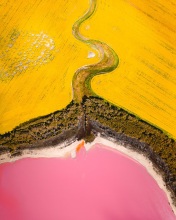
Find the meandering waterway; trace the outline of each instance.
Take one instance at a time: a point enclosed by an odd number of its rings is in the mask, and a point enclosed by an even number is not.
[[[78,102],[81,102],[84,95],[88,97],[92,95],[95,95],[91,88],[91,79],[96,75],[102,74],[113,71],[113,70],[117,68],[119,61],[118,55],[116,53],[111,47],[104,43],[100,41],[86,38],[87,37],[82,36],[79,30],[82,23],[92,16],[95,11],[97,3],[97,0],[90,0],[90,6],[87,12],[79,19],[74,23],[73,28],[73,35],[79,40],[86,44],[87,44],[93,49],[97,50],[100,56],[100,60],[98,63],[84,66],[78,69],[74,75],[72,83],[73,91],[73,99]]]

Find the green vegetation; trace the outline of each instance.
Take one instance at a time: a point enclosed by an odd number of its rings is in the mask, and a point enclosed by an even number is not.
[[[84,99],[84,104],[86,111],[86,117],[90,119],[89,122],[92,126],[92,130],[100,133],[107,137],[110,136],[115,138],[123,144],[131,146],[134,150],[139,151],[145,153],[148,158],[153,161],[157,168],[164,173],[165,182],[173,191],[176,196],[176,144],[175,140],[169,137],[157,128],[141,120],[135,116],[129,113],[124,110],[113,105],[105,101],[100,98],[93,97]]]
[[[33,147],[37,147],[41,146],[41,147],[54,145],[65,141],[76,134],[78,124],[81,114],[80,106],[71,102],[65,109],[52,113],[48,115],[36,118],[19,125],[10,132],[3,134],[5,135],[0,135],[0,145],[4,150],[4,146],[6,150],[10,149],[12,152],[18,149]]]
[[[166,183],[173,191],[176,195],[176,142],[157,128],[141,120],[135,116],[126,112],[126,111],[111,104],[98,97],[83,97],[83,100],[81,104],[76,103],[72,101],[65,109],[31,120],[20,125],[14,129],[12,131],[0,136],[0,154],[10,151],[14,156],[26,148],[32,149],[33,148],[53,146],[63,142],[67,144],[75,140],[83,139],[87,142],[92,142],[97,134],[98,133],[107,137],[114,137],[123,144],[130,146],[135,150],[145,153],[164,174]]]
[[[107,137],[113,137],[126,146],[128,145],[137,151],[145,153],[164,174],[166,184],[172,189],[176,196],[176,142],[157,128],[145,122],[124,110],[113,105],[96,96],[93,92],[90,85],[92,78],[96,75],[112,71],[117,67],[119,62],[117,54],[106,44],[95,40],[88,40],[81,36],[79,32],[80,25],[93,14],[97,2],[94,0],[91,5],[87,13],[74,24],[73,29],[73,33],[77,39],[97,49],[102,56],[100,61],[96,64],[83,67],[76,72],[73,79],[73,91],[74,99],[65,109],[51,113],[51,114],[33,119],[20,125],[11,131],[3,135],[0,135],[0,154],[10,151],[14,157],[24,149],[29,148],[47,147],[56,145],[63,142],[68,143],[75,140],[83,139],[88,142],[92,142],[97,134],[100,133]]]
[[[96,0],[92,0],[90,6],[90,7],[86,13],[81,18],[77,20],[73,26],[73,34],[75,38],[79,40],[93,48],[97,50],[101,56],[101,58],[99,62],[95,64],[85,66],[77,70],[75,74],[74,75],[72,83],[73,91],[73,97],[75,101],[76,102],[81,103],[83,97],[85,96],[89,97],[90,96],[96,96],[96,94],[92,91],[91,86],[91,79],[96,75],[102,74],[113,71],[113,70],[117,68],[119,61],[118,57],[114,50],[106,44],[97,40],[88,39],[84,37],[80,34],[79,29],[82,23],[90,17],[94,12],[96,8],[97,1]]]

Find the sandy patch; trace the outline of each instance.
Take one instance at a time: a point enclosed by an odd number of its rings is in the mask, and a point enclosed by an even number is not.
[[[105,145],[117,150],[122,153],[128,156],[138,162],[145,167],[148,172],[156,181],[161,189],[165,192],[169,202],[175,215],[176,215],[176,208],[173,203],[171,196],[171,193],[167,188],[164,181],[163,180],[162,175],[160,175],[154,167],[151,161],[146,157],[143,154],[136,152],[121,145],[117,144],[115,140],[111,138],[109,140],[99,136],[95,138],[95,139],[92,143],[88,143],[84,145],[86,150],[87,151],[93,147],[95,143],[97,143]],[[79,141],[76,141],[71,144],[68,147],[65,143],[63,144],[58,145],[54,147],[49,147],[41,149],[35,149],[31,150],[27,149],[22,151],[22,155],[13,157],[11,157],[10,153],[7,153],[0,156],[0,164],[8,162],[13,162],[20,159],[27,158],[39,158],[43,157],[47,158],[62,157],[70,157],[75,158],[78,150],[79,150],[81,145],[82,147],[84,142],[83,140]]]

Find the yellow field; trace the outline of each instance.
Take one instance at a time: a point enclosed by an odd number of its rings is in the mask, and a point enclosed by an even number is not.
[[[89,6],[88,0],[83,1],[77,0],[65,1],[61,0],[57,1],[51,0],[29,0],[25,1],[19,0],[18,1],[12,0],[9,1],[5,0],[0,2],[0,20],[2,20],[0,27],[0,134],[12,129],[20,123],[35,117],[51,113],[56,110],[64,108],[72,99],[72,93],[71,84],[73,75],[76,70],[87,63],[93,63],[98,61],[98,57],[88,59],[87,56],[91,49],[87,46],[76,40],[72,34],[72,24],[86,11]]]
[[[49,113],[64,107],[71,101],[72,97],[71,83],[74,72],[80,67],[86,64],[97,62],[99,57],[87,59],[87,53],[92,50],[74,38],[71,31],[73,23],[81,16],[89,6],[88,0],[70,0],[66,1],[60,0],[56,1],[52,0],[29,0],[25,1],[19,0],[3,0],[0,4],[0,19],[2,20],[0,28],[0,73],[1,77],[0,86],[0,134],[10,130],[20,123],[32,118]],[[176,6],[173,0],[168,1],[164,0],[149,1],[133,0],[98,0],[98,6],[95,14],[82,25],[81,32],[84,36],[105,42],[116,51],[119,57],[120,61],[119,67],[111,73],[97,76],[92,80],[92,88],[97,94],[115,104],[124,108],[145,120],[161,128],[169,133],[176,139],[176,130],[174,125],[176,121],[176,54],[174,46],[176,35],[176,17],[174,14],[176,10]]]
[[[89,37],[100,40],[107,43],[115,50],[119,57],[120,61],[119,67],[113,72],[95,77],[92,81],[93,91],[111,102],[128,110],[143,119],[166,131],[176,138],[176,130],[175,126],[176,120],[176,52],[176,14],[174,15],[176,9],[176,5],[174,0],[169,1],[165,0],[148,1],[134,0],[125,1],[121,0],[116,1],[112,0],[100,0],[96,14],[82,26],[81,33]],[[84,29],[88,25],[90,26],[89,30]]]

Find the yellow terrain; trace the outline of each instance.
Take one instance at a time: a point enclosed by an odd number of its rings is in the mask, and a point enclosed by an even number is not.
[[[72,34],[72,26],[77,19],[89,8],[89,0],[70,0],[66,1],[60,0],[56,1],[52,0],[29,0],[25,1],[19,0],[2,0],[0,4],[0,18],[1,22],[0,31],[0,134],[12,129],[17,125],[32,118],[50,113],[56,110],[64,108],[72,99],[72,88],[71,86],[72,78],[77,69],[86,64],[92,64],[99,61],[98,55],[90,59],[86,58],[89,52],[97,53],[83,43],[76,40]],[[176,139],[176,130],[174,126],[176,122],[176,56],[175,45],[176,38],[175,34],[176,26],[176,6],[173,0],[169,1],[163,0],[150,1],[132,0],[98,0],[95,14],[82,25],[80,31],[82,35],[92,39],[99,40],[109,45],[117,54],[120,60],[118,68],[112,72],[94,77],[92,81],[92,88],[95,93],[114,104],[122,107],[126,109],[139,117],[164,130]]]
[[[118,55],[120,60],[119,67],[111,73],[100,75],[93,78],[92,83],[92,87],[95,93],[118,106],[122,107],[133,113],[139,117],[164,130],[176,139],[176,130],[175,126],[176,122],[176,45],[176,4],[174,0],[169,1],[165,0],[148,1],[134,0],[102,0],[98,2],[97,12],[88,20],[84,24],[81,29],[81,34],[107,43],[110,47],[114,49]]]
[[[74,73],[80,67],[88,63],[90,64],[99,61],[98,56],[87,59],[89,52],[97,53],[87,46],[75,39],[72,33],[72,25],[89,7],[89,1],[72,0],[66,1],[61,0],[57,1],[51,0],[9,0],[4,0],[0,2],[0,18],[1,22],[0,29],[0,134],[12,129],[19,124],[32,118],[48,114],[56,110],[64,108],[72,99],[72,89],[71,84]]]

